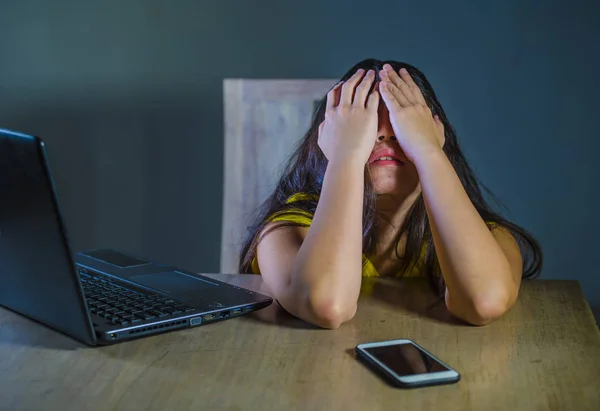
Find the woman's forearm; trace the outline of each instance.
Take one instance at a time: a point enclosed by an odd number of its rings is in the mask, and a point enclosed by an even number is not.
[[[306,302],[317,319],[331,328],[335,328],[354,316],[361,284],[362,266],[362,228],[364,181],[364,164],[348,162],[340,163],[330,162],[326,171],[318,205],[310,229],[299,250],[293,269],[291,286],[305,296]]]
[[[449,309],[456,315],[472,323],[485,323],[487,318],[495,317],[505,311],[518,292],[518,286],[514,282],[509,263],[505,254],[470,200],[454,169],[444,153],[440,150],[416,162],[423,195],[430,223],[437,256],[446,285],[446,299]]]

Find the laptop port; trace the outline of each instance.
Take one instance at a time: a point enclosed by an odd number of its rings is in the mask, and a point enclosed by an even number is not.
[[[199,317],[194,317],[190,319],[190,326],[194,326],[199,325],[202,323],[202,317],[198,316]]]
[[[253,310],[254,308],[254,307],[252,304],[251,306],[247,306],[243,308],[243,312],[248,312]]]
[[[243,312],[242,308],[235,308],[237,309],[233,309],[231,312],[232,315],[238,315],[242,313]]]
[[[230,312],[228,311],[225,311],[221,312],[220,316],[222,319],[229,318],[230,316]]]
[[[203,316],[203,318],[205,321],[209,321],[215,319],[216,315],[214,314],[207,314]]]

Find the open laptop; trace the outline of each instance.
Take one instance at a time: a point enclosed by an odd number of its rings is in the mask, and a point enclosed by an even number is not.
[[[108,344],[173,330],[203,325],[235,317],[266,307],[272,303],[272,298],[175,267],[148,260],[131,254],[109,249],[90,250],[73,255],[67,238],[43,141],[38,137],[7,130],[0,129],[0,305],[47,325],[89,345]]]

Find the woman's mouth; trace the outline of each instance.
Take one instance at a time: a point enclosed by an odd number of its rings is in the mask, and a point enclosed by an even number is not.
[[[371,166],[400,166],[404,164],[403,162],[393,157],[389,156],[382,156],[375,159],[368,164]]]

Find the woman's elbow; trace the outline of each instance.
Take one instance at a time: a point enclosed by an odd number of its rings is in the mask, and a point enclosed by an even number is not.
[[[451,314],[474,326],[482,326],[487,325],[497,320],[509,311],[514,303],[514,299],[496,295],[498,296],[488,296],[477,298],[467,304],[457,304],[453,302],[451,298],[446,298],[447,307]]]
[[[350,321],[355,316],[357,309],[357,305],[339,302],[330,299],[323,301],[318,301],[311,300],[309,304],[311,313],[315,320],[315,325],[327,329],[337,329],[344,323]]]
[[[490,324],[503,316],[507,312],[509,308],[508,304],[501,300],[497,301],[492,300],[490,301],[483,301],[474,304],[472,312],[468,317],[467,320],[470,324],[477,326],[482,326]]]

